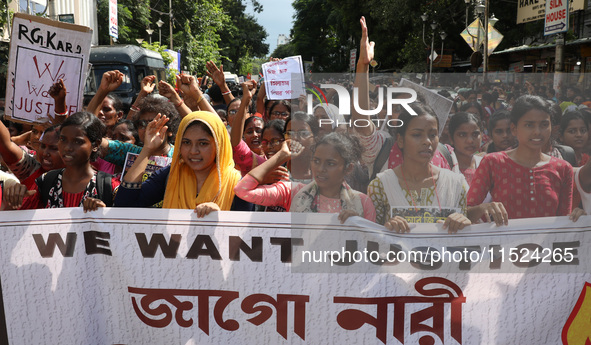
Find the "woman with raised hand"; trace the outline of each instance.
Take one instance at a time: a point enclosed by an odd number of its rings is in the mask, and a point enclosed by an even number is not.
[[[224,125],[215,113],[198,111],[185,116],[181,122],[176,137],[177,148],[174,152],[171,165],[152,174],[143,184],[142,177],[150,156],[160,147],[166,136],[168,117],[159,114],[151,121],[146,129],[144,147],[133,165],[126,173],[115,201],[115,206],[132,207],[148,207],[163,200],[163,208],[193,209],[199,218],[213,211],[226,210],[250,210],[250,206],[234,196],[234,187],[240,178],[240,172],[235,169],[229,136]]]
[[[253,168],[259,165],[266,160],[261,143],[264,124],[262,119],[255,116],[247,117],[251,100],[256,89],[256,81],[248,81],[242,84],[243,92],[241,100],[238,102],[239,106],[233,122],[233,127],[230,136],[235,161],[243,176]]]
[[[339,221],[344,222],[349,216],[360,216],[375,222],[375,209],[369,198],[365,194],[355,191],[345,183],[345,176],[352,170],[354,162],[358,161],[361,155],[361,148],[356,138],[344,134],[332,133],[323,137],[312,149],[311,166],[313,180],[308,184],[286,181],[279,181],[269,185],[261,184],[268,174],[292,158],[290,147],[295,151],[293,156],[297,157],[301,152],[303,148],[301,144],[287,140],[283,142],[280,150],[266,162],[250,171],[238,184],[235,189],[236,195],[249,202],[264,206],[280,207],[291,212],[339,213]]]
[[[315,144],[318,133],[318,121],[315,116],[304,112],[295,112],[286,122],[284,135],[286,139],[290,139],[297,142],[302,145],[303,151],[296,157],[288,162],[287,166],[291,174],[290,180],[304,183],[308,183],[312,181],[311,161],[313,148]]]
[[[371,116],[363,115],[356,111],[352,110],[352,115],[351,122],[354,123],[358,120],[370,124],[367,126],[354,126],[352,127],[356,133],[364,149],[364,154],[362,158],[362,164],[368,167],[369,176],[375,176],[378,172],[394,168],[402,163],[403,155],[397,144],[397,140],[392,140],[389,134],[376,128]],[[359,108],[367,110],[371,109],[369,98],[369,67],[374,55],[375,42],[370,42],[365,18],[363,16],[360,20],[362,32],[360,43],[359,58],[357,64],[354,87],[358,89],[359,101]],[[433,164],[436,166],[447,169],[451,169],[449,162],[437,149],[434,153]],[[388,154],[383,162],[377,159],[382,150],[387,150]],[[453,161],[453,155],[449,161]]]
[[[465,215],[466,197],[468,186],[463,175],[436,166],[432,163],[439,141],[439,125],[438,120],[432,109],[426,105],[419,103],[409,105],[417,115],[411,115],[405,108],[398,118],[402,121],[402,126],[397,129],[397,143],[402,152],[403,158],[402,163],[393,169],[389,169],[381,173],[369,184],[368,193],[376,209],[376,223],[384,224],[387,229],[401,233],[410,232],[411,223],[434,222],[435,220],[444,222],[444,229],[453,234],[471,224]]]
[[[511,111],[511,129],[519,143],[516,149],[488,154],[484,157],[475,173],[468,195],[468,216],[474,223],[483,217],[488,222],[494,221],[498,225],[507,225],[509,219],[562,216],[567,216],[571,212],[573,181],[573,167],[566,161],[552,157],[543,153],[543,148],[547,145],[551,135],[551,116],[549,103],[538,96],[525,95],[518,98]],[[488,203],[483,203],[489,191],[493,201]]]

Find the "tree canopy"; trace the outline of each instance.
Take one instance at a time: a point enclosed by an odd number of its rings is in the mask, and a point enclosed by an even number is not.
[[[170,41],[170,20],[169,11],[172,10],[173,49],[181,52],[181,65],[183,69],[197,73],[204,73],[206,61],[223,62],[237,72],[248,68],[250,58],[263,56],[268,53],[268,45],[262,42],[268,34],[253,16],[245,13],[245,1],[250,1],[257,12],[262,11],[262,5],[256,0],[210,0],[206,1],[172,0],[172,9],[168,5],[168,0],[118,0],[119,37],[117,43],[126,44],[137,44],[137,39],[151,40],[145,29],[154,29],[151,39],[152,43],[159,41],[159,31],[156,23],[159,19],[164,23],[161,28],[162,41],[159,45],[167,49]],[[98,26],[99,44],[110,44],[107,20],[99,20]],[[108,18],[108,0],[97,0],[98,18]]]
[[[433,37],[435,51],[440,55],[442,42],[440,32],[445,32],[447,36],[444,42],[444,53],[453,55],[454,59],[468,60],[472,51],[459,34],[465,29],[466,19],[466,4],[464,0],[432,0],[426,1],[390,0],[293,0],[295,12],[290,45],[278,47],[274,55],[293,50],[299,54],[306,60],[314,60],[313,72],[328,72],[345,71],[348,67],[350,50],[358,47],[361,34],[359,20],[362,15],[366,17],[371,40],[376,42],[376,59],[380,65],[380,69],[393,70],[424,71],[427,64]],[[497,50],[523,44],[524,37],[534,35],[540,31],[538,22],[516,25],[517,2],[513,1],[489,1],[489,15],[495,14],[500,20],[495,27],[505,36]],[[468,10],[468,24],[475,19],[473,5]],[[435,31],[431,27],[432,22],[438,23]],[[427,14],[427,21],[423,23],[422,14]]]

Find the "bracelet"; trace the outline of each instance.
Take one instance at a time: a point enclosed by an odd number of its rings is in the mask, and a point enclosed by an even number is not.
[[[132,105],[130,109],[133,111],[138,112],[141,110],[137,107],[138,106]]]
[[[203,95],[198,99],[197,104],[199,104],[204,98],[204,96]]]
[[[182,98],[179,103],[174,104],[175,107],[179,107],[183,105],[184,101]]]
[[[120,187],[128,189],[141,189],[142,183],[142,182],[133,183],[131,182],[121,181]]]
[[[69,113],[67,109],[64,113],[59,113],[55,111],[55,113],[54,111],[55,116],[67,116]]]
[[[222,92],[223,97],[224,96],[227,95],[231,93],[231,91],[226,91],[228,92]]]

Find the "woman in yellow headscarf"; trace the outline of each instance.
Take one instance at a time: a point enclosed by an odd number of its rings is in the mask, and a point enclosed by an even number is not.
[[[233,161],[231,144],[226,128],[216,114],[199,111],[185,116],[181,122],[176,136],[174,152],[171,165],[154,173],[145,182],[141,182],[149,158],[165,138],[168,118],[159,114],[146,128],[144,147],[132,166],[125,174],[115,201],[115,206],[132,207],[148,207],[163,200],[163,208],[194,209],[199,218],[212,212],[210,211],[248,209],[248,205],[234,203],[234,188],[241,176]]]

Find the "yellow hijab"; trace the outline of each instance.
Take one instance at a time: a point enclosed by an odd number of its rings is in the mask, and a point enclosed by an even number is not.
[[[176,135],[176,142],[177,148],[174,152],[162,208],[193,209],[199,204],[207,202],[215,202],[222,210],[229,211],[234,198],[234,188],[242,175],[235,167],[230,139],[226,128],[217,114],[202,111],[198,111],[189,114],[182,119]],[[211,170],[203,185],[197,197],[197,179],[192,169],[182,162],[180,154],[180,148],[183,135],[188,126],[195,121],[200,121],[206,124],[213,134],[216,150],[216,168]]]

